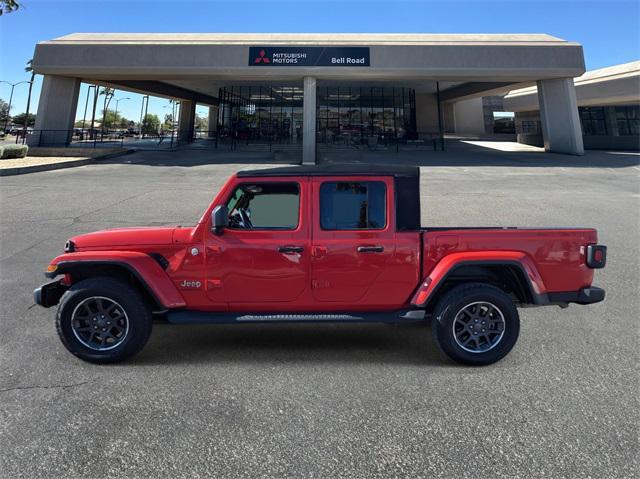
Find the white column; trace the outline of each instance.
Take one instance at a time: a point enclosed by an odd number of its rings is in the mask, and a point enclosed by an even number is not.
[[[44,75],[34,129],[34,134],[27,137],[28,144],[35,146],[65,146],[71,141],[73,131],[81,79],[51,75]]]
[[[314,165],[316,162],[316,78],[312,77],[304,77],[303,121],[303,164]]]
[[[540,115],[545,151],[563,153],[577,155],[583,155],[584,151],[581,127],[578,112],[575,88],[572,77],[559,79],[542,80],[537,82],[538,95],[540,110]]]
[[[196,106],[195,102],[186,100],[180,100],[180,108],[178,130],[178,137],[180,141],[187,142],[193,141],[195,125],[195,118]]]

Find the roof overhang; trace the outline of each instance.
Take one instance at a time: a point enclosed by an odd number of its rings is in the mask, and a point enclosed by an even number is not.
[[[76,77],[88,82],[107,84],[146,81],[170,83],[189,89],[190,83],[203,80],[225,84],[232,82],[282,82],[301,81],[304,76],[313,76],[322,81],[377,82],[414,82],[438,81],[453,84],[472,82],[490,84],[485,88],[526,83],[541,79],[574,77],[584,73],[584,59],[581,45],[543,34],[461,35],[435,34],[124,34],[82,34],[69,35],[37,44],[32,67],[37,73]],[[289,46],[369,47],[370,67],[326,66],[301,67],[291,66],[250,66],[249,47]],[[482,94],[483,86],[476,85],[474,95]],[[212,95],[211,91],[199,90],[199,94]]]
[[[577,102],[579,106],[611,105],[640,102],[640,60],[587,72],[574,80]],[[536,86],[510,91],[504,101],[505,110],[518,112],[523,111],[534,111],[539,109],[537,90]]]

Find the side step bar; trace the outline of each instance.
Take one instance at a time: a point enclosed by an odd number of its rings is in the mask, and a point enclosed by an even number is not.
[[[183,310],[172,310],[167,313],[167,320],[173,324],[221,324],[244,323],[291,323],[295,322],[302,323],[332,322],[339,323],[367,323],[372,322],[395,323],[405,323],[425,320],[425,312],[421,310],[406,310],[386,312],[362,313],[246,313],[210,312]]]

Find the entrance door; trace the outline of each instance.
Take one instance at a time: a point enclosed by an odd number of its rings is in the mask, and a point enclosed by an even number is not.
[[[302,205],[307,204],[308,180],[270,179],[262,181],[239,182],[226,202],[229,210],[229,225],[219,237],[207,231],[207,296],[214,301],[226,301],[232,311],[253,311],[278,308],[277,303],[290,303],[299,298],[309,285],[310,238],[308,216],[302,213]],[[261,303],[270,303],[272,306],[260,307]]]
[[[342,302],[348,308],[363,299],[382,274],[394,255],[395,247],[395,233],[390,214],[393,197],[393,182],[391,178],[361,177],[319,177],[313,179],[313,221],[311,283],[314,300],[321,302]]]

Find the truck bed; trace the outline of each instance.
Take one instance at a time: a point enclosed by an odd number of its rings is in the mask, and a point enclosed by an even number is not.
[[[531,260],[540,276],[546,292],[576,291],[582,288],[590,286],[593,279],[593,270],[585,264],[586,245],[597,243],[597,231],[592,228],[528,228],[506,227],[438,227],[436,228],[423,228],[420,232],[423,250],[422,261],[423,277],[427,277],[442,258],[455,253],[503,251],[513,251],[523,253]]]

